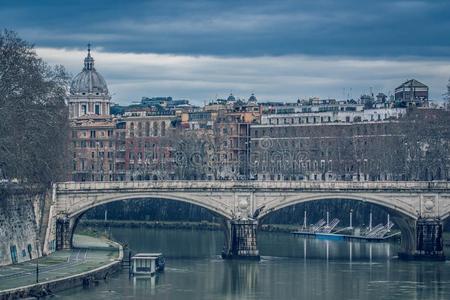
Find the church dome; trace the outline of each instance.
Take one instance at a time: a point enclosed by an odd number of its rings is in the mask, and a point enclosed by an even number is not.
[[[236,99],[233,95],[231,92],[227,99],[228,102],[232,102],[236,101]]]
[[[255,97],[254,93],[252,93],[248,100],[248,102],[257,102],[257,98]]]
[[[90,46],[88,49],[88,54],[84,61],[84,67],[82,71],[77,75],[73,78],[70,88],[70,93],[73,95],[77,94],[81,94],[108,95],[108,90],[107,85],[102,75],[95,70],[94,65],[94,60],[90,54]]]

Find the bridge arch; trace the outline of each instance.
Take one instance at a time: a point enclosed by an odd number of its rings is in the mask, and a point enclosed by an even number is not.
[[[357,201],[377,205],[412,219],[417,220],[418,216],[418,213],[413,205],[401,201],[395,202],[391,202],[388,198],[374,196],[349,194],[345,193],[327,194],[318,193],[310,196],[293,196],[287,197],[282,201],[275,199],[264,204],[264,208],[257,219],[262,219],[267,215],[283,208],[298,204],[316,201],[341,199]]]
[[[195,205],[207,209],[212,214],[222,218],[224,224],[232,218],[232,212],[227,210],[225,205],[223,208],[211,201],[206,201],[193,196],[186,196],[170,194],[162,194],[151,192],[146,193],[135,193],[115,195],[106,197],[92,201],[87,201],[82,205],[75,208],[68,213],[57,216],[57,233],[56,231],[57,245],[57,249],[64,249],[71,248],[73,244],[73,237],[76,228],[82,216],[89,210],[101,205],[119,201],[132,201],[142,199],[147,199],[150,201],[157,199],[162,199],[170,201],[175,201]],[[227,232],[224,233],[227,237]]]
[[[70,212],[67,216],[70,218],[76,217],[93,208],[101,205],[113,202],[127,200],[131,201],[141,199],[149,199],[150,202],[152,198],[153,199],[162,199],[182,202],[195,205],[206,209],[213,213],[222,217],[225,219],[232,219],[232,210],[220,203],[216,203],[212,201],[206,201],[202,198],[198,198],[194,196],[184,196],[176,194],[159,193],[149,192],[147,193],[137,193],[123,194],[103,197],[92,201],[88,201],[76,209]]]
[[[386,209],[391,215],[391,220],[397,225],[401,232],[402,240],[402,245],[401,246],[406,253],[413,252],[416,248],[416,240],[415,223],[418,218],[418,213],[411,204],[405,203],[400,201],[396,202],[390,202],[389,200],[382,197],[339,193],[334,194],[319,194],[311,196],[294,196],[282,201],[276,199],[266,203],[264,208],[258,217],[261,224],[264,218],[273,213],[284,208],[298,204],[318,201],[342,199],[343,200],[357,201],[372,204]]]

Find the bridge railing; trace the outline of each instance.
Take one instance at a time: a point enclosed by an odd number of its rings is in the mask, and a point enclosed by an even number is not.
[[[234,189],[255,189],[259,190],[270,189],[278,189],[287,190],[291,189],[298,190],[450,190],[450,182],[444,181],[371,181],[367,182],[333,181],[317,182],[309,181],[205,181],[197,180],[193,181],[173,180],[166,181],[121,181],[99,182],[63,182],[55,184],[58,191],[80,190],[78,191],[89,190],[112,190],[135,189],[201,189],[210,190],[225,189],[223,190]]]

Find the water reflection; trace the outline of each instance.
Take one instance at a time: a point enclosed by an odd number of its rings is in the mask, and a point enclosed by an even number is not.
[[[308,237],[285,235],[271,236],[269,237],[267,233],[259,234],[259,243],[260,253],[264,256],[293,257],[297,257],[305,259],[319,259],[327,261],[334,260],[344,260],[349,262],[361,260],[375,261],[391,259],[399,249],[399,245],[387,243],[372,243],[362,242],[325,240]],[[283,242],[289,244],[289,247],[286,244],[282,245]],[[394,247],[395,252],[392,251]]]
[[[159,276],[145,276],[139,275],[141,276],[132,276],[130,280],[132,281],[134,292],[139,291],[139,293],[145,293],[151,295],[155,295],[155,292],[157,283]]]
[[[258,280],[259,262],[253,261],[225,261],[223,271],[223,284],[222,289],[223,293],[229,293],[238,295],[242,294],[243,295],[249,294],[253,290],[257,289],[258,284]]]

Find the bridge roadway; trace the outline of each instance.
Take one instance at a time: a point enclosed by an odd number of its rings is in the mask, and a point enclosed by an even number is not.
[[[438,181],[423,182],[415,181],[404,182],[396,181],[360,182],[338,181],[321,182],[301,181],[131,181],[129,182],[68,182],[58,183],[53,186],[53,203],[50,216],[64,226],[57,226],[54,238],[49,232],[47,242],[56,237],[57,248],[68,248],[78,219],[85,212],[93,207],[114,201],[140,199],[165,199],[181,201],[201,206],[221,216],[226,220],[235,220],[250,219],[256,222],[265,216],[282,208],[299,203],[322,200],[345,199],[368,202],[385,207],[393,216],[394,220],[402,231],[404,247],[405,251],[409,253],[416,251],[416,233],[415,226],[418,219],[434,219],[440,222],[450,216],[450,182]]]

